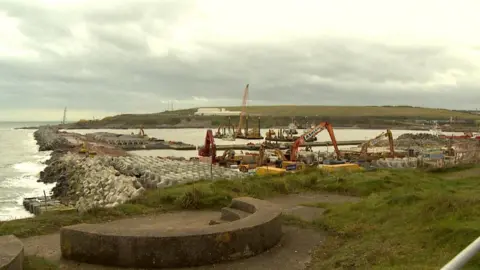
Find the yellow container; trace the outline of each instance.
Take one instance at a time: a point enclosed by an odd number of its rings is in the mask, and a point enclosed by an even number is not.
[[[280,175],[285,173],[286,171],[286,170],[282,168],[270,167],[265,166],[261,166],[256,168],[256,174],[259,175]]]
[[[320,168],[321,169],[330,172],[338,171],[342,170],[353,171],[358,171],[363,170],[363,168],[357,164],[353,163],[348,163],[344,164],[340,164],[328,165],[323,165],[319,166]]]

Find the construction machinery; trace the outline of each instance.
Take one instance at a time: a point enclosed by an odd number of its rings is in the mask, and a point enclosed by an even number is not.
[[[234,141],[235,139],[235,127],[232,125],[220,125],[217,130],[214,136],[214,138],[221,138],[219,139]]]
[[[299,147],[305,143],[306,141],[310,140],[314,137],[316,137],[319,133],[325,129],[328,131],[332,144],[334,148],[337,160],[341,158],[341,154],[337,144],[337,142],[334,134],[333,127],[329,122],[322,122],[314,127],[310,129],[300,136],[292,145],[290,149],[289,160],[292,161],[296,161],[298,157]]]
[[[266,134],[265,140],[269,141],[282,142],[293,142],[299,138],[299,136],[293,136],[290,132],[290,131],[283,129],[278,129],[276,133],[273,129],[270,129]],[[305,141],[310,142],[317,141],[317,137],[313,137],[308,140]]]
[[[238,138],[242,139],[255,140],[259,140],[265,138],[261,135],[260,131],[260,127],[261,125],[260,121],[260,117],[258,117],[258,126],[251,129],[249,129],[249,118],[247,115],[245,118],[245,128],[243,134],[241,131],[236,133],[235,137]]]
[[[89,148],[89,146],[87,142],[83,142],[82,146],[79,151],[80,154],[84,154],[88,157],[93,157],[97,155],[96,151],[91,151]]]
[[[248,116],[246,113],[246,109],[248,97],[249,89],[249,84],[247,84],[244,90],[244,92],[242,102],[242,109],[240,115],[239,123],[236,130],[235,135],[236,138],[255,140],[263,139],[263,136],[261,136],[260,131],[260,117],[258,117],[258,129],[255,128],[250,131],[249,132],[248,125]],[[242,129],[244,125],[245,123],[245,129],[244,133],[242,133]]]
[[[249,88],[249,84],[247,84],[244,90],[244,92],[242,102],[242,109],[240,115],[239,123],[237,127],[236,133],[237,137],[243,135],[242,132],[242,127],[243,127],[246,114],[246,107],[248,96]],[[246,133],[245,136],[247,135]]]
[[[386,132],[383,132],[376,136],[376,137],[365,142],[361,145],[360,156],[360,158],[367,158],[368,156],[368,148],[372,146],[374,146],[384,138],[387,137],[389,142],[390,157],[395,158],[394,142],[392,133],[390,129],[387,129]]]
[[[198,150],[198,155],[201,157],[210,157],[209,161],[210,160],[212,164],[216,164],[216,145],[214,141],[214,138],[213,133],[211,129],[208,129],[206,133],[205,141],[203,146]]]

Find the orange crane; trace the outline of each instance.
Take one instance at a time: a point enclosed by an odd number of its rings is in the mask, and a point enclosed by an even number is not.
[[[242,103],[242,110],[240,114],[239,124],[236,131],[236,135],[242,135],[242,134],[241,130],[244,124],[245,117],[246,113],[246,107],[248,96],[249,88],[249,84],[247,84],[244,90],[244,93]],[[244,135],[247,136],[247,134]]]
[[[311,129],[307,131],[303,134],[292,144],[290,152],[290,161],[295,161],[297,160],[298,150],[301,145],[310,140],[318,134],[325,129],[328,131],[338,159],[341,157],[341,153],[340,153],[334,133],[333,128],[331,124],[327,122],[321,122],[320,124]]]

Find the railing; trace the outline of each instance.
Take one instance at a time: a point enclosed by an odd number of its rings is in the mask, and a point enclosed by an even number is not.
[[[478,237],[478,238],[453,258],[451,261],[441,268],[441,270],[457,270],[462,269],[463,266],[468,263],[470,259],[478,253],[480,252],[480,237]]]

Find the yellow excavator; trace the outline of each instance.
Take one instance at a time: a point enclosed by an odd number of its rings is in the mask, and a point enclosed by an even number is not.
[[[386,132],[383,132],[374,138],[369,140],[365,142],[361,145],[360,156],[362,158],[367,158],[368,156],[368,148],[375,145],[384,138],[387,137],[389,142],[390,157],[394,158],[395,156],[394,146],[394,142],[392,133],[390,129],[387,129]]]
[[[94,151],[89,151],[88,143],[87,142],[83,142],[83,144],[80,150],[79,151],[80,154],[86,154],[84,155],[92,157],[95,156],[97,153]]]

